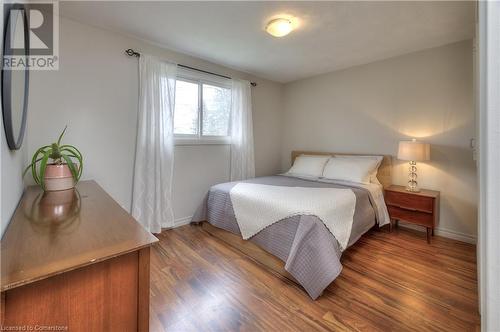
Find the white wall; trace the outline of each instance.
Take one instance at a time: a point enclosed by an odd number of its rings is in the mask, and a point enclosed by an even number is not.
[[[190,222],[189,218],[202,200],[210,186],[214,184],[229,181],[230,175],[229,161],[230,155],[230,147],[227,145],[207,145],[202,147],[198,146],[176,146],[175,153],[174,180],[174,193],[173,197],[174,215],[177,223]]]
[[[27,145],[27,138],[26,136],[20,150],[9,150],[6,140],[3,124],[3,118],[0,124],[1,138],[1,180],[0,209],[1,213],[0,236],[1,237],[9,223],[13,213],[19,202],[19,200],[23,193],[24,187],[22,177],[22,173],[27,161],[26,155]]]
[[[396,155],[398,140],[414,137],[431,143],[431,162],[418,164],[419,186],[441,191],[441,209],[439,229],[443,235],[455,237],[463,240],[474,241],[476,234],[477,195],[476,170],[468,140],[475,136],[472,67],[472,41],[465,41],[410,54],[290,83],[285,86],[284,133],[282,155],[282,169],[289,168],[291,151],[296,149],[362,153],[374,153]],[[407,174],[407,163],[394,160],[393,180],[394,184],[406,184]]]
[[[60,70],[51,72],[34,72],[31,79],[30,114],[28,122],[28,130],[30,137],[28,150],[31,154],[40,145],[55,140],[60,130],[67,124],[68,128],[64,141],[80,148],[85,158],[83,179],[94,179],[124,207],[130,210],[137,118],[138,90],[138,59],[125,56],[123,50],[130,48],[163,57],[172,61],[234,77],[256,81],[259,86],[252,88],[253,101],[256,171],[258,175],[275,174],[280,168],[280,152],[282,97],[282,85],[258,78],[185,55],[170,51],[137,39],[62,18],[60,22]],[[205,146],[177,146],[175,150],[174,214],[181,221],[192,214],[210,185],[229,180],[228,162],[228,146],[219,145]]]

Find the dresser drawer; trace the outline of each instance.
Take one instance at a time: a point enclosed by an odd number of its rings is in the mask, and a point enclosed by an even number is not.
[[[387,191],[386,193],[385,200],[387,205],[390,205],[404,209],[415,211],[419,211],[423,212],[432,213],[433,209],[434,199],[430,197],[421,196],[413,194],[399,192]]]
[[[424,212],[416,211],[412,211],[401,208],[394,206],[388,205],[388,211],[391,219],[396,219],[424,226],[430,227],[434,227],[434,218],[432,214]]]

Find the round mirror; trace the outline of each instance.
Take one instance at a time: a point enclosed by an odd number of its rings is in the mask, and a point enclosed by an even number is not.
[[[29,72],[28,62],[29,50],[29,35],[26,11],[22,4],[13,4],[8,8],[4,8],[4,29],[2,69],[2,104],[4,128],[8,145],[10,149],[15,150],[20,148],[23,140],[26,123],[26,118],[28,102]]]

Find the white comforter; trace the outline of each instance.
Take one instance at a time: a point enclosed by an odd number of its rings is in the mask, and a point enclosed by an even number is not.
[[[355,195],[351,189],[325,188],[287,187],[247,183],[239,183],[230,190],[230,195],[236,219],[240,229],[243,239],[248,239],[268,226],[285,218],[297,215],[313,215],[319,218],[336,238],[342,250],[347,247],[352,227],[356,201]]]

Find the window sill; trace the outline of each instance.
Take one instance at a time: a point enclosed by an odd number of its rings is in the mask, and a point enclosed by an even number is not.
[[[204,139],[196,138],[183,138],[177,137],[175,138],[174,139],[174,145],[177,146],[201,145],[230,145],[230,142],[231,143],[229,138],[202,138]]]

